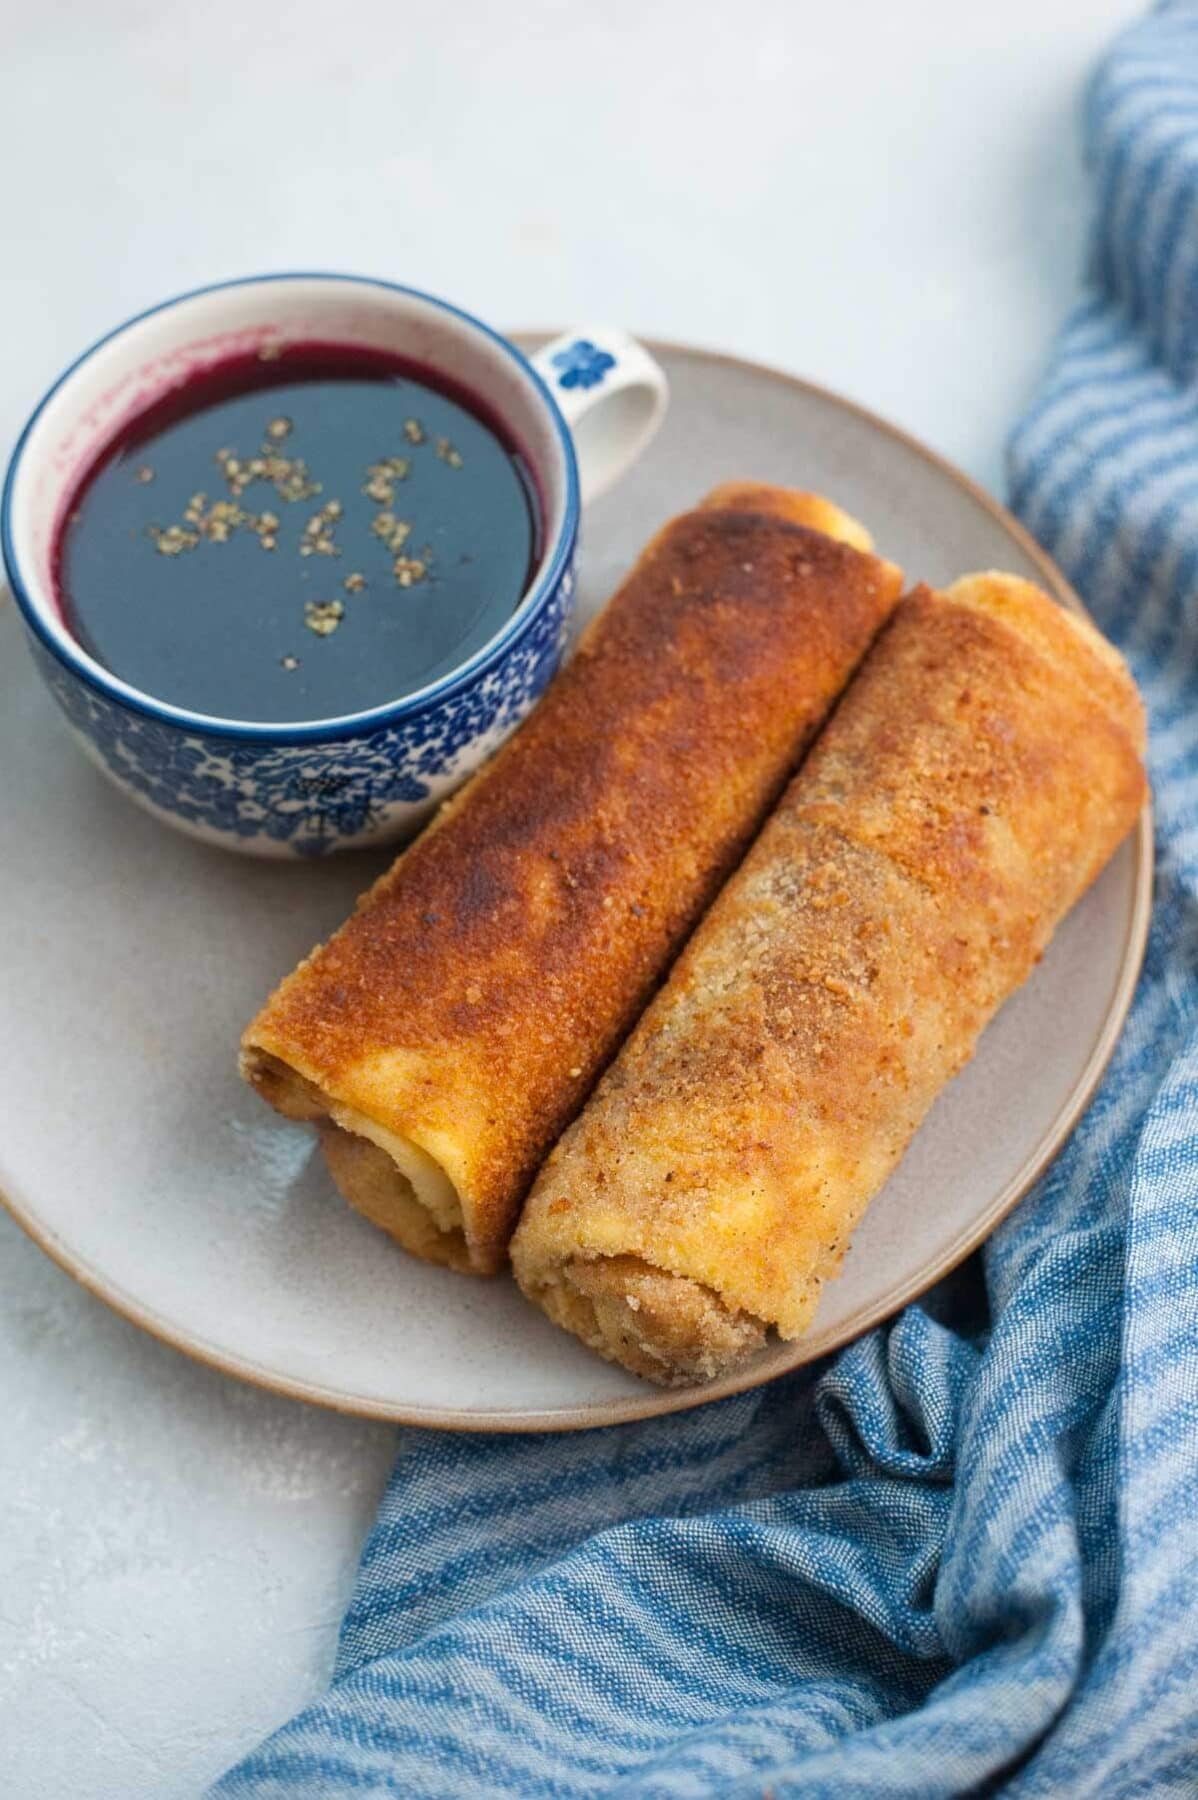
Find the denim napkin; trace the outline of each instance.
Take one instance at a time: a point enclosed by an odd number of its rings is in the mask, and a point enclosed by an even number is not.
[[[1119,41],[1088,95],[1085,125],[1099,211],[1090,290],[1058,342],[1042,391],[1010,443],[1011,500],[1130,658],[1149,704],[1158,837],[1158,894],[1143,980],[1119,1050],[1086,1120],[1046,1177],[963,1272],[823,1365],[698,1412],[579,1436],[463,1437],[407,1430],[380,1516],[366,1546],[330,1689],[217,1784],[221,1800],[315,1800],[315,1796],[785,1797],[1031,1795],[1124,1799],[1198,1793],[1198,426],[1198,6],[1161,8]]]

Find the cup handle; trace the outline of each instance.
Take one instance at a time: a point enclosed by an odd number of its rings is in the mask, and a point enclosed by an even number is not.
[[[642,453],[662,423],[668,402],[668,381],[663,371],[644,347],[623,330],[589,325],[563,334],[543,346],[529,358],[550,391],[570,429],[578,459],[582,502],[588,503],[612,485]]]

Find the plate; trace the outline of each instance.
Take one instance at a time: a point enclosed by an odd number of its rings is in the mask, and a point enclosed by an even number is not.
[[[762,1381],[841,1345],[921,1292],[982,1240],[1042,1171],[1080,1117],[1113,1048],[1138,974],[1151,900],[1151,835],[1147,818],[1059,931],[1041,967],[987,1031],[974,1062],[941,1096],[898,1170],[872,1206],[808,1336],[701,1390],[666,1394],[597,1359],[526,1303],[510,1281],[476,1282],[412,1261],[339,1200],[307,1129],[279,1119],[237,1080],[234,1055],[241,1027],[279,977],[335,926],[388,857],[361,854],[314,865],[255,863],[183,839],[129,805],[77,753],[34,674],[11,602],[0,609],[0,828],[0,1065],[4,1066],[0,1185],[9,1208],[45,1250],[96,1294],[152,1333],[224,1371],[305,1400],[371,1416],[458,1429],[574,1429],[684,1408]],[[687,348],[655,345],[674,391],[668,422],[634,476],[588,511],[580,572],[583,609],[599,606],[653,530],[717,482],[738,475],[822,490],[869,524],[883,552],[935,584],[976,568],[1001,567],[1034,579],[1078,605],[1050,561],[994,502],[912,439],[830,393],[763,367]]]

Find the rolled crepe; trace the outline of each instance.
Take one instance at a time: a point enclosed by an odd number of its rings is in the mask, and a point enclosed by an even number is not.
[[[1142,708],[1126,666],[1097,632],[1025,582],[994,574],[967,577],[940,596],[922,587],[901,602],[804,766],[533,1188],[511,1250],[524,1292],[600,1354],[664,1385],[684,1385],[722,1374],[762,1348],[770,1327],[787,1339],[803,1333],[864,1209],[899,1160],[935,1097],[972,1055],[984,1025],[1038,961],[1058,921],[1091,883],[1132,825],[1145,797]]]
[[[733,867],[898,597],[900,572],[872,555],[864,529],[820,497],[736,483],[663,528],[522,728],[365,896],[351,920],[286,979],[243,1036],[242,1072],[285,1115],[320,1121],[330,1167],[344,1195],[414,1254],[470,1272],[500,1267],[523,1195],[545,1152],[576,1111],[706,904]]]

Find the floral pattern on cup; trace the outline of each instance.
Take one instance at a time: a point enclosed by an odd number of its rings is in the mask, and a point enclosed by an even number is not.
[[[490,753],[528,712],[558,667],[567,638],[573,574],[567,569],[547,605],[530,615],[527,628],[479,680],[439,698],[395,722],[341,738],[282,745],[231,735],[189,733],[120,704],[75,678],[35,640],[32,649],[58,704],[92,756],[124,788],[152,810],[183,822],[193,835],[215,842],[236,838],[248,848],[316,857],[346,846],[388,836],[397,821],[414,830],[482,757]]]
[[[588,339],[579,338],[551,358],[553,365],[559,372],[558,385],[564,389],[590,389],[600,384],[609,370],[616,366],[616,358],[608,352],[600,349]]]

